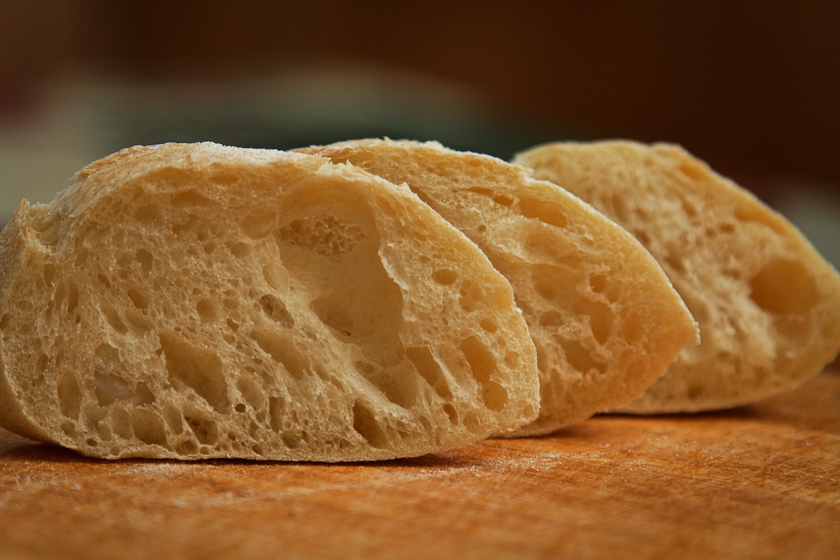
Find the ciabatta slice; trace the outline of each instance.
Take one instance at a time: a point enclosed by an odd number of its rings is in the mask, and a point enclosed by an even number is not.
[[[138,457],[197,459],[217,457],[288,460],[353,461],[415,456],[472,442],[533,420],[539,405],[535,351],[509,285],[476,246],[407,190],[355,168],[310,155],[222,147],[214,144],[166,145],[125,150],[82,169],[73,185],[48,205],[22,204],[0,237],[0,425],[26,436],[67,446],[87,455],[105,458]]]
[[[662,144],[646,145],[625,141],[542,145],[517,156],[516,162],[534,169],[537,177],[555,182],[584,199],[633,233],[660,263],[700,324],[702,344],[688,349],[641,398],[623,409],[630,412],[650,413],[713,410],[747,403],[794,387],[818,374],[840,349],[840,276],[790,223],[733,182],[722,177],[678,146]]]
[[[589,206],[552,183],[533,180],[525,169],[488,156],[449,150],[436,143],[381,140],[364,140],[302,150],[329,157],[333,162],[347,162],[397,183],[404,183],[483,250],[496,268],[511,282],[518,305],[522,308],[537,350],[541,387],[540,418],[510,435],[546,434],[605,410],[627,404],[642,394],[688,344],[696,343],[698,327],[657,263],[632,236]],[[470,290],[462,290],[462,306],[471,306]]]

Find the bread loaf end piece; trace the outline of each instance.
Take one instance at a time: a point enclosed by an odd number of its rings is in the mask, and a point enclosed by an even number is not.
[[[588,143],[564,143],[544,145],[518,155],[515,161],[533,169],[536,177],[552,181],[580,196],[631,232],[655,256],[700,324],[702,344],[684,351],[677,362],[639,399],[622,410],[630,412],[653,413],[712,410],[744,404],[795,387],[819,373],[840,351],[840,277],[793,225],[733,182],[722,177],[680,147],[666,144],[644,145],[626,140]]]
[[[535,351],[507,280],[497,273],[478,248],[406,189],[352,167],[335,165],[319,157],[273,151],[227,148],[213,144],[166,145],[128,149],[82,169],[72,186],[48,205],[22,205],[0,237],[0,424],[25,436],[62,445],[101,458],[144,457],[199,459],[218,457],[285,460],[353,461],[415,456],[477,441],[499,430],[511,430],[535,418],[539,404]],[[461,305],[464,289],[470,293],[469,306]]]
[[[632,236],[576,197],[553,184],[532,179],[526,169],[489,156],[446,149],[439,144],[384,140],[362,140],[303,150],[331,158],[335,162],[348,162],[396,183],[406,183],[416,194],[477,244],[512,285],[517,303],[522,309],[537,349],[541,388],[541,408],[538,420],[508,435],[519,436],[549,433],[608,409],[624,405],[639,397],[688,344],[697,343],[697,325],[656,261]]]

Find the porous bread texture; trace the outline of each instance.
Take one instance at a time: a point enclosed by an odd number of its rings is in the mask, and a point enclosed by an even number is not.
[[[329,157],[333,162],[348,162],[396,183],[405,183],[442,216],[475,242],[512,284],[517,304],[521,307],[536,347],[540,372],[541,406],[538,420],[508,435],[521,436],[549,433],[599,412],[629,403],[642,394],[688,344],[697,343],[697,325],[655,260],[632,236],[586,204],[550,182],[533,180],[526,169],[486,155],[453,151],[435,143],[385,140],[354,141],[301,150]]]
[[[519,155],[514,160],[535,170],[535,176],[558,183],[590,203],[633,233],[660,263],[700,324],[702,344],[685,350],[678,361],[641,398],[621,410],[639,413],[656,413],[712,410],[744,404],[794,387],[818,374],[840,350],[840,278],[793,225],[733,182],[722,177],[680,147],[666,144],[644,145],[626,140],[588,143],[562,143],[540,146]]]
[[[473,442],[499,431],[513,429],[536,417],[539,401],[535,351],[509,285],[474,244],[404,188],[354,168],[309,155],[225,147],[210,144],[134,147],[94,163],[77,174],[75,184],[46,206],[22,204],[0,237],[0,425],[20,434],[103,458],[140,457],[199,459],[218,457],[287,460],[353,461],[415,456]]]

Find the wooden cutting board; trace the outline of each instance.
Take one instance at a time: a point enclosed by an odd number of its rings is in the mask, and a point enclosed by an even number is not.
[[[144,460],[109,462],[87,459],[60,448],[36,444],[0,430],[0,558],[155,558],[159,559],[276,558],[657,558],[778,558],[821,559],[840,558],[840,372],[826,372],[797,391],[723,413],[647,418],[604,415],[551,436],[516,440],[492,440],[453,451],[411,460],[340,465],[219,461],[192,463]]]

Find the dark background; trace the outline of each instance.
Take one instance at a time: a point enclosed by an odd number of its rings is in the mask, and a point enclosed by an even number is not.
[[[840,261],[840,2],[616,0],[385,2],[187,0],[0,0],[0,226],[23,198],[45,203],[86,163],[127,146],[172,141],[213,141],[247,147],[287,148],[365,137],[435,139],[453,148],[489,153],[505,159],[540,142],[568,139],[624,138],[678,142],[788,216],[836,268]]]
[[[443,126],[438,139],[457,148],[484,151],[506,158],[536,142],[566,138],[620,137],[677,142],[772,202],[778,178],[797,177],[833,190],[840,184],[838,157],[840,120],[840,2],[725,1],[691,2],[660,1],[432,2],[238,1],[3,0],[0,4],[0,127],[36,118],[48,85],[83,73],[136,83],[231,82],[312,64],[372,64],[466,89],[491,108],[486,125],[474,135],[449,136]],[[393,126],[381,120],[292,135],[253,130],[214,120],[185,133],[189,126],[177,122],[168,133],[166,123],[138,129],[138,142],[208,139],[286,148],[309,143],[387,134],[425,139],[435,133],[434,125],[412,134],[411,125]]]

